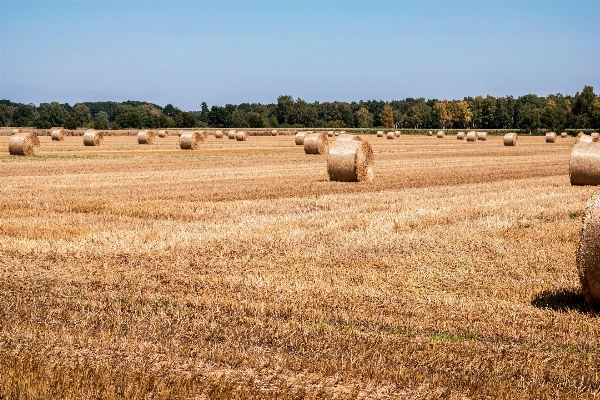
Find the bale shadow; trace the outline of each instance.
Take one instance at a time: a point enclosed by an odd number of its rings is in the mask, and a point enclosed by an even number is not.
[[[589,307],[580,288],[576,289],[563,289],[539,292],[530,303],[537,308],[548,308],[558,312],[566,313],[571,311],[589,315],[596,315],[596,312]]]

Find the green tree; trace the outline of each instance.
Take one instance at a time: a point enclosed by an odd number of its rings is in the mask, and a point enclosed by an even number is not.
[[[278,97],[277,102],[276,114],[279,124],[290,124],[293,123],[289,121],[291,115],[294,109],[295,104],[292,96],[286,95],[282,95]]]
[[[387,104],[386,104],[383,109],[380,115],[380,119],[384,128],[394,128],[394,120],[393,111],[391,107]]]
[[[544,107],[541,111],[541,121],[542,125],[551,130],[561,130],[566,124],[566,113],[564,109],[558,106],[554,100],[548,98]]]
[[[66,129],[73,130],[77,129],[77,121],[71,116],[70,116],[66,118],[63,124],[63,127]]]
[[[51,103],[44,103],[40,104],[39,109],[40,119],[48,121],[50,125],[56,127],[60,127],[63,125],[64,121],[69,115],[69,114],[65,108],[57,102],[53,102]]]
[[[86,105],[80,103],[73,106],[71,113],[71,117],[76,121],[78,127],[84,127],[91,123],[91,115],[89,109]]]
[[[414,129],[422,128],[429,125],[432,121],[432,117],[433,111],[424,101],[420,101],[410,107],[407,113],[407,122],[410,126],[416,128]]]
[[[519,128],[524,130],[529,131],[530,134],[541,127],[541,114],[539,109],[532,105],[527,104],[521,108],[521,116],[519,126]]]
[[[99,111],[94,118],[94,128],[97,129],[105,130],[109,128],[109,121],[108,114],[104,111]]]

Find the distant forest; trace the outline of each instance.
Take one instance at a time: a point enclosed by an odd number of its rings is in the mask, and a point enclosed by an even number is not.
[[[299,98],[295,100],[290,95],[281,95],[274,104],[243,103],[238,105],[229,104],[209,107],[203,102],[200,106],[200,111],[183,111],[169,103],[163,107],[156,104],[138,101],[114,102],[86,102],[74,104],[44,103],[39,105],[14,103],[8,100],[0,100],[0,126],[36,127],[44,129],[61,126],[68,129],[87,128],[103,129],[181,128],[202,127],[225,128],[382,128],[483,129],[512,129],[531,132],[541,129],[559,131],[567,128],[600,129],[600,97],[595,94],[592,86],[585,86],[582,91],[572,95],[555,94],[545,97],[529,94],[517,98],[488,96],[466,97],[462,100],[431,100],[409,98],[387,102],[378,100],[351,102],[319,102],[309,103]]]

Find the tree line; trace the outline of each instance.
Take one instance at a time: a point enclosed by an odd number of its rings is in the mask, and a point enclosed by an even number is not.
[[[61,126],[68,129],[86,128],[103,129],[181,128],[202,127],[225,128],[382,128],[449,129],[512,129],[531,132],[541,129],[558,131],[569,128],[594,129],[600,128],[600,97],[595,94],[592,86],[585,86],[582,91],[572,95],[553,94],[546,97],[529,94],[515,98],[511,96],[502,97],[486,96],[466,97],[461,100],[431,100],[409,98],[387,102],[379,100],[352,102],[319,102],[309,103],[299,98],[294,100],[290,95],[279,96],[276,103],[269,104],[247,103],[208,107],[204,101],[198,111],[183,111],[169,104],[164,107],[150,103],[137,101],[117,102],[85,102],[72,105],[53,102],[38,105],[14,103],[8,100],[0,100],[0,126],[31,126],[43,129]]]

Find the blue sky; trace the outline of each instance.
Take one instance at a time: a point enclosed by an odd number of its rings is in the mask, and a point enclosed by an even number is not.
[[[495,96],[556,93],[573,94],[590,84],[600,91],[600,1],[184,1],[0,1],[0,98],[24,103],[141,100],[164,105],[170,103],[185,110],[198,110],[202,101],[212,105],[248,102],[273,103],[281,93],[309,101],[353,101],[373,99],[391,100],[412,97],[460,99],[478,94]]]

